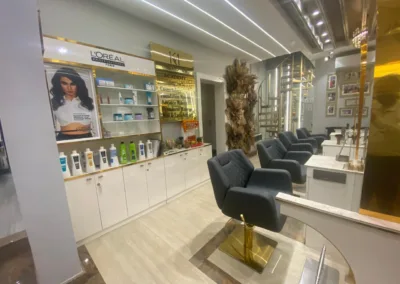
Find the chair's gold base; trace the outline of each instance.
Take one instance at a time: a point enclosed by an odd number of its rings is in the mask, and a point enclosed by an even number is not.
[[[277,245],[277,242],[253,231],[253,226],[245,223],[245,226],[237,226],[234,230],[219,247],[220,250],[245,264],[259,273],[261,273],[267,264],[272,255],[273,252]]]

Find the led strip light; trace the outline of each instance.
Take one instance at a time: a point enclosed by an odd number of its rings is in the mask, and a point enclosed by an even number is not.
[[[266,31],[250,18],[239,9],[235,6],[228,0],[226,0],[224,1],[228,4],[239,13],[249,21],[260,30],[269,37],[276,43],[281,47],[289,54],[291,53],[289,50],[278,41]]]
[[[184,0],[185,2],[203,13],[216,21],[222,25],[238,35],[254,45],[271,55],[275,57],[276,55],[266,49],[255,42],[251,40],[234,29],[217,18],[207,12],[194,4],[187,0]]]
[[[143,0],[141,1],[145,3],[150,6],[151,6],[156,9],[163,12],[164,13],[170,15],[170,16],[183,22],[190,26],[191,26],[200,31],[224,43],[242,52],[247,54],[252,57],[260,61],[262,61],[262,59],[230,43],[199,27],[171,13],[162,8],[155,5],[145,0]]]

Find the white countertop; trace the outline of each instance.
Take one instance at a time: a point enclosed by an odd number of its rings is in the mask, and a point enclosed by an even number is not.
[[[331,156],[313,155],[312,155],[310,159],[306,162],[305,166],[308,168],[316,168],[320,169],[338,171],[348,173],[364,174],[362,172],[346,169],[346,162],[342,162],[336,161],[336,158]]]
[[[324,140],[322,144],[320,145],[325,146],[340,147],[344,146],[343,145],[342,141],[340,145],[337,144],[336,138],[335,140]],[[345,143],[347,144],[344,147],[350,148],[349,147],[356,149],[356,145],[354,144],[350,145],[349,143]],[[364,148],[365,144],[364,145],[363,141],[360,141],[359,149],[360,148]]]

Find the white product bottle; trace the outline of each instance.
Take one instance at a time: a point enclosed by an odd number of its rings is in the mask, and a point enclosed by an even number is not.
[[[72,169],[72,175],[74,176],[78,176],[83,174],[82,170],[80,158],[79,152],[78,154],[76,150],[73,150],[72,155],[71,153]]]
[[[116,146],[115,148],[114,144],[111,144],[111,146],[109,150],[110,152],[110,159],[111,167],[114,167],[119,166],[119,162],[117,152]]]
[[[59,158],[63,175],[64,178],[70,177],[71,176],[67,161],[67,156],[65,156],[64,152],[60,152]]]
[[[138,145],[139,147],[139,156],[138,154],[139,160],[144,160],[146,159],[145,150],[145,146],[143,142],[141,141],[140,140]]]
[[[119,99],[119,104],[124,104],[124,100],[121,94],[121,92],[118,93]]]
[[[95,172],[95,166],[93,157],[93,153],[88,147],[85,152],[85,156],[86,172],[89,173]]]
[[[108,162],[106,149],[102,146],[101,146],[99,150],[100,162],[100,169],[105,169],[109,168],[109,166]]]
[[[153,158],[153,146],[151,141],[149,139],[146,143],[146,149],[147,159],[149,159]]]
[[[133,90],[132,92],[133,94],[132,95],[133,101],[133,105],[137,105],[138,103],[138,101],[137,90]]]

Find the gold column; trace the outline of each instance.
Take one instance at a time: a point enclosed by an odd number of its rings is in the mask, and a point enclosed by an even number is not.
[[[400,10],[400,0],[377,0],[378,15],[377,19],[378,27],[376,45],[376,60],[374,74],[373,103],[372,101],[370,130],[367,153],[360,213],[394,221],[400,223],[400,104],[400,22],[399,18]]]

